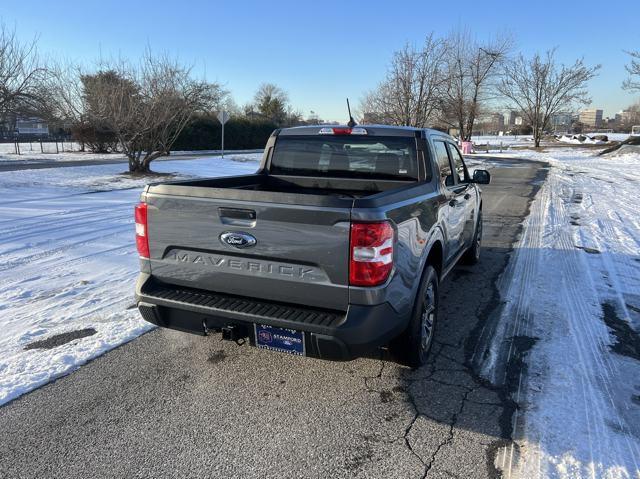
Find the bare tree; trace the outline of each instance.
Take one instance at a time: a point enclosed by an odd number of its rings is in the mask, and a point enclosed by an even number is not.
[[[151,161],[169,153],[173,144],[190,119],[198,112],[209,111],[218,106],[226,93],[219,85],[193,79],[188,68],[183,67],[176,61],[163,57],[154,57],[148,52],[137,67],[124,62],[105,64],[96,74],[82,77],[83,89],[84,113],[92,124],[99,124],[115,132],[120,147],[129,160],[129,171],[134,172],[149,172]]]
[[[0,24],[0,118],[6,117],[7,113],[17,113],[25,111],[37,111],[41,106],[43,99],[43,91],[42,86],[48,76],[48,71],[37,54],[37,39],[27,43],[20,42],[14,30],[7,29],[4,24]]]
[[[431,124],[435,118],[435,112],[437,105],[436,98],[443,81],[442,73],[445,50],[443,42],[430,34],[426,39],[421,50],[407,44],[403,49],[394,53],[390,67],[385,78],[373,91],[369,92],[361,102],[360,109],[365,116],[377,123],[383,123],[402,126],[425,127]]]
[[[84,115],[83,86],[81,79],[83,75],[83,71],[81,67],[70,61],[49,62],[49,74],[46,82],[42,88],[46,93],[43,103],[43,115],[48,119],[58,120],[73,124],[82,122]]]
[[[446,41],[446,61],[445,82],[440,98],[440,106],[441,120],[444,124],[458,129],[462,140],[470,141],[475,123],[488,101],[492,99],[495,89],[495,78],[499,70],[499,66],[505,59],[512,46],[512,40],[509,36],[499,37],[482,44],[477,42],[468,31],[458,31],[450,35]]]
[[[631,60],[630,64],[625,66],[626,69],[630,76],[629,78],[625,80],[623,84],[623,88],[627,90],[640,92],[640,51],[632,51],[627,53],[631,56]]]
[[[57,125],[63,129],[75,132],[86,129],[86,122],[84,112],[84,104],[82,94],[82,69],[76,64],[70,61],[50,61],[48,65],[48,74],[45,82],[41,84],[42,98],[38,112],[38,116],[46,120],[50,125]],[[81,143],[83,152],[85,145],[83,139],[74,133],[74,137]]]
[[[590,100],[586,87],[589,80],[595,76],[600,65],[589,67],[584,64],[582,59],[577,60],[572,66],[559,65],[555,61],[555,50],[549,50],[545,55],[535,54],[531,59],[527,59],[520,55],[515,59],[505,64],[502,79],[498,86],[499,92],[512,103],[513,108],[519,110],[526,121],[532,126],[535,146],[539,147],[543,133],[548,128],[552,116],[557,113],[564,112],[581,104],[588,104]]]

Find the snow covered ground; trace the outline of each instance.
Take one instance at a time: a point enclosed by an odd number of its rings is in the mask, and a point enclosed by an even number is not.
[[[640,203],[637,196],[640,186],[640,154],[599,157],[592,151],[566,148],[544,153],[520,151],[507,154],[548,161],[551,166],[547,180],[538,193],[509,267],[501,283],[505,307],[493,351],[497,352],[504,338],[533,339],[526,360],[528,370],[516,393],[516,399],[524,408],[516,412],[516,436],[519,448],[511,447],[498,457],[499,466],[511,472],[511,478],[640,478]],[[493,354],[485,364],[484,374],[493,381],[500,382],[502,378],[494,377],[499,354]]]
[[[533,143],[533,139],[532,135],[520,135],[516,136],[512,135],[499,136],[495,135],[485,135],[481,136],[473,136],[472,141],[477,145],[492,145],[491,151],[499,151],[501,144],[503,149],[508,149],[514,146],[531,146]],[[605,133],[610,141],[625,141],[629,136],[629,134],[621,133]],[[567,143],[582,144],[578,141],[570,140],[571,135],[569,135],[566,140],[560,143]],[[602,135],[603,133],[585,133],[586,136]],[[586,144],[590,144],[597,143],[587,141]],[[553,145],[558,145],[558,142],[552,142]],[[544,141],[542,145],[544,147]]]
[[[43,144],[42,151],[38,142],[21,142],[20,147],[21,155],[15,154],[15,148],[13,143],[0,143],[0,165],[4,164],[18,162],[23,163],[33,163],[57,161],[63,161],[67,162],[93,160],[94,161],[110,161],[119,162],[126,161],[125,155],[121,153],[109,153],[99,154],[81,151],[80,144],[73,142],[58,143],[58,150],[56,150],[55,143],[48,142]],[[220,154],[220,150],[199,150],[195,151],[171,151],[170,156],[180,157],[185,156],[216,156]],[[236,150],[237,153],[246,154],[260,152],[263,150]],[[234,151],[229,151],[228,155],[235,156]],[[168,157],[162,157],[163,160]]]
[[[133,306],[133,289],[138,267],[138,260],[133,238],[133,207],[138,200],[141,188],[149,180],[120,175],[126,164],[103,165],[0,172],[0,379],[0,405],[73,370],[87,361],[147,331],[151,326],[141,320]],[[217,176],[247,173],[257,170],[260,153],[193,160],[155,162],[153,170],[185,176]],[[78,339],[48,350],[48,343],[67,340],[63,333],[76,334]]]

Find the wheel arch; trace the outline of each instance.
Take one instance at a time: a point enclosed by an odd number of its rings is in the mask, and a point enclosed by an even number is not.
[[[444,252],[443,245],[440,239],[437,239],[432,245],[427,255],[423,269],[423,275],[426,267],[430,265],[434,267],[438,275],[438,279],[440,279],[443,271],[444,261]]]

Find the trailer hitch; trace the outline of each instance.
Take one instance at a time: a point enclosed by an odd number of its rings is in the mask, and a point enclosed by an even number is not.
[[[226,326],[221,329],[222,333],[222,339],[226,341],[232,341],[239,345],[244,345],[248,336],[248,331],[245,326],[237,325],[229,325],[231,326]]]

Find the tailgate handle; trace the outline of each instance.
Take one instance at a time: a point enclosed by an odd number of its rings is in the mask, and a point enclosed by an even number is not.
[[[240,226],[246,226],[251,227],[255,226],[256,220],[256,213],[254,210],[219,207],[218,211],[221,221],[224,224]]]

